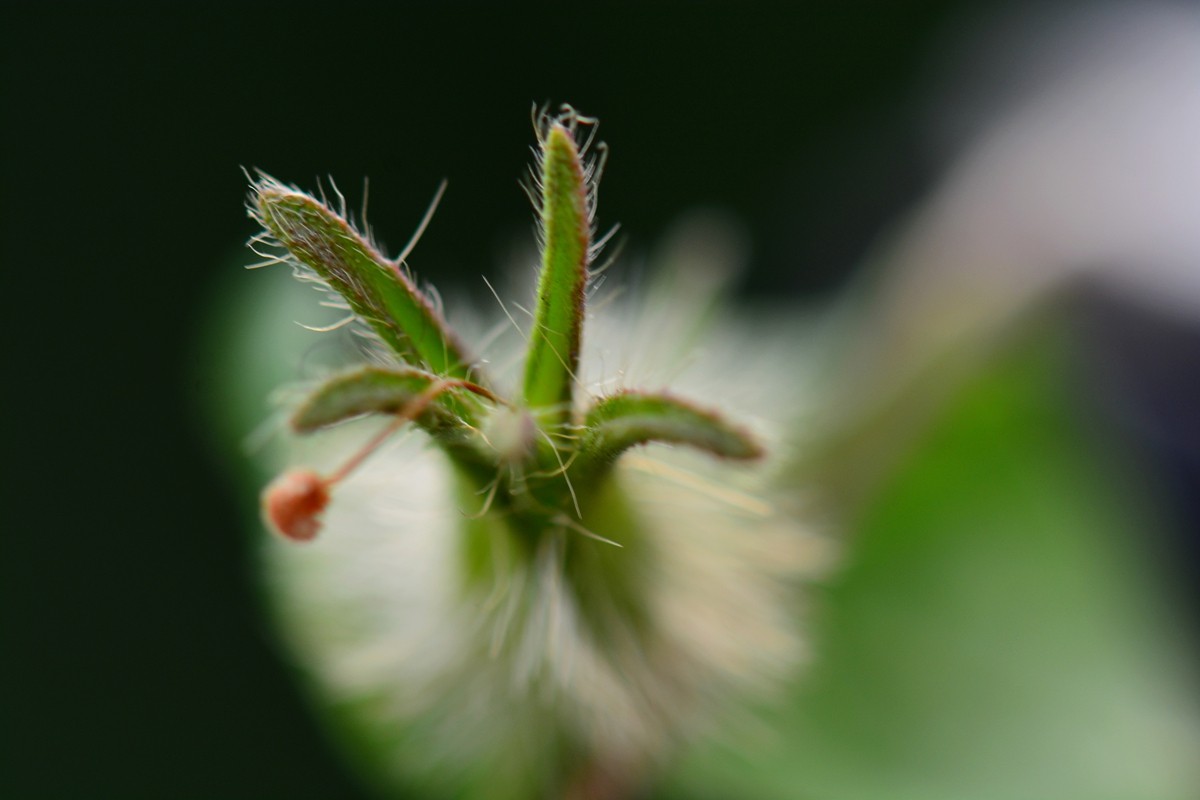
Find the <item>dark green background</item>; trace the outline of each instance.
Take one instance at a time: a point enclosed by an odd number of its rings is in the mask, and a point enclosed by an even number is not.
[[[441,178],[451,189],[413,264],[441,284],[494,272],[512,236],[530,231],[528,205],[516,186],[529,158],[531,102],[566,101],[599,118],[613,154],[603,187],[602,224],[621,222],[629,253],[644,252],[676,214],[701,204],[729,208],[747,224],[755,247],[744,292],[822,294],[840,286],[868,243],[927,187],[935,165],[919,159],[914,142],[931,49],[966,11],[956,2],[855,3],[829,2],[753,6],[713,3],[486,5],[480,4],[21,4],[0,11],[3,100],[3,246],[6,373],[2,570],[4,734],[0,797],[357,797],[352,778],[336,763],[304,709],[259,614],[241,503],[198,415],[215,390],[196,368],[200,330],[253,227],[244,216],[245,165],[309,187],[329,173],[356,199],[361,177],[371,177],[371,220],[394,251],[407,237]]]

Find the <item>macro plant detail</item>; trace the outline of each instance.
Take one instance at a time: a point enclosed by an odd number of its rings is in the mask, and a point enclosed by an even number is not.
[[[372,361],[338,372],[311,389],[292,411],[289,425],[296,434],[318,434],[364,417],[378,419],[378,428],[330,471],[288,468],[262,494],[263,519],[285,540],[307,543],[301,548],[273,547],[268,559],[290,637],[316,681],[357,729],[381,772],[461,796],[621,798],[638,790],[687,740],[713,733],[736,717],[740,702],[766,696],[791,674],[802,653],[792,592],[802,570],[801,526],[770,503],[768,459],[760,438],[719,411],[721,397],[691,401],[669,390],[595,387],[585,378],[584,339],[595,261],[605,239],[596,236],[597,188],[607,150],[594,140],[595,122],[565,106],[558,114],[536,114],[537,158],[529,191],[536,209],[541,261],[519,379],[507,380],[471,351],[407,268],[406,256],[389,259],[341,208],[262,175],[252,185],[249,211],[264,229],[251,243],[270,263],[288,264],[299,278],[316,284],[365,338]],[[681,449],[704,454],[705,466],[672,464]]]

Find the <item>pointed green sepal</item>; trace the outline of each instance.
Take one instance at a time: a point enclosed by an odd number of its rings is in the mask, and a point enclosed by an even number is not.
[[[252,214],[287,252],[343,298],[355,315],[362,319],[401,358],[443,376],[461,379],[471,378],[472,362],[434,305],[420,292],[401,266],[382,255],[348,220],[319,200],[265,176],[254,184]]]
[[[368,414],[401,414],[411,409],[416,411],[413,422],[432,434],[471,430],[478,420],[479,402],[467,392],[488,398],[492,395],[480,386],[462,381],[448,381],[426,372],[409,368],[391,369],[379,367],[364,367],[334,376],[309,394],[293,414],[290,421],[294,431],[308,433],[348,419]]]
[[[541,138],[540,217],[542,259],[534,324],[530,337],[524,377],[524,401],[529,408],[539,411],[541,420],[558,425],[569,422],[572,411],[573,385],[578,364],[591,243],[587,179],[580,153],[571,131],[557,120]]]
[[[716,412],[699,408],[672,396],[628,391],[613,395],[596,402],[586,416],[586,430],[579,450],[588,458],[597,462],[611,461],[630,447],[653,442],[684,444],[723,458],[747,460],[763,456],[762,447],[747,431],[730,423]]]

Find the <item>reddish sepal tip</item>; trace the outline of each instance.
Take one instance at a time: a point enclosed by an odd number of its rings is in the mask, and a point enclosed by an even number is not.
[[[274,480],[264,491],[262,497],[262,509],[264,518],[271,528],[283,537],[293,541],[308,541],[314,539],[321,527],[320,514],[324,511],[330,499],[328,482],[312,470],[296,469],[284,473]]]

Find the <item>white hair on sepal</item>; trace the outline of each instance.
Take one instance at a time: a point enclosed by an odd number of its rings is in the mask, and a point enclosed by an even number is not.
[[[674,757],[683,742],[721,732],[743,700],[768,700],[803,659],[803,636],[785,594],[801,572],[808,529],[771,495],[760,468],[744,468],[678,447],[644,445],[616,460],[610,479],[582,491],[589,472],[572,469],[582,428],[543,430],[530,410],[498,402],[470,420],[470,431],[488,460],[468,486],[421,431],[399,438],[346,478],[324,521],[329,532],[302,549],[269,545],[273,580],[294,645],[336,702],[364,711],[379,729],[407,737],[405,746],[388,753],[388,767],[409,775],[443,774],[457,780],[481,765],[502,765],[506,775],[524,776],[532,797],[552,760],[529,746],[564,736],[576,747],[633,776]],[[640,302],[604,284],[608,263],[590,271],[585,289],[587,329],[575,382],[588,390],[574,393],[580,408],[615,385],[653,390],[670,381],[673,394],[715,401],[769,432],[795,375],[757,357],[765,345],[721,313],[727,274],[698,262],[695,253],[718,262],[693,236],[663,289]],[[490,313],[467,316],[491,361],[506,374],[518,366],[529,335],[528,309],[505,300],[484,280],[496,302]],[[540,144],[555,123],[567,128],[585,160],[587,224],[594,229],[594,209],[606,151],[596,140],[595,121],[565,107],[555,114],[533,109]],[[571,553],[615,561],[619,568],[603,572],[599,600],[589,600]],[[317,450],[370,422],[353,422],[314,443]],[[588,248],[589,266],[616,232],[615,227]],[[543,534],[527,552],[518,550],[529,531]],[[538,520],[534,530],[512,528],[513,518]],[[524,188],[541,207],[537,175]],[[441,316],[442,300],[426,288],[432,307]],[[545,506],[547,485],[564,496]],[[480,565],[471,575],[463,565],[469,557]],[[563,406],[536,411],[562,417]],[[490,549],[482,556],[470,549],[482,542]]]
[[[448,181],[443,178],[437,189],[421,220],[403,249],[393,260],[398,267],[404,266],[406,260],[413,251],[427,229],[443,198],[448,186]]]
[[[338,198],[338,205],[337,212],[339,216],[351,223],[353,228],[353,221],[348,214],[346,198],[337,186],[335,181],[332,175],[328,175],[326,178],[332,190]],[[320,184],[318,178],[318,186]]]
[[[586,255],[589,267],[620,226],[615,226],[604,234],[597,237],[596,218],[600,183],[607,160],[609,149],[605,142],[596,140],[599,124],[598,118],[581,115],[570,104],[562,104],[557,113],[550,113],[548,103],[539,107],[535,103],[532,108],[532,121],[538,144],[531,148],[535,158],[529,169],[529,177],[520,184],[530,200],[538,217],[542,216],[543,188],[541,177],[545,156],[544,147],[549,130],[554,125],[561,125],[570,133],[577,146],[583,173],[586,217],[591,241]],[[539,248],[544,246],[542,226],[536,225]],[[579,142],[579,128],[586,125],[588,132],[583,141]]]
[[[294,278],[303,283],[314,285],[322,294],[319,304],[324,307],[340,310],[354,317],[356,321],[343,323],[352,327],[358,335],[378,342],[378,338],[361,317],[355,315],[342,295],[332,289],[323,278],[289,252],[271,232],[254,198],[266,191],[272,191],[309,197],[294,185],[285,184],[261,170],[256,169],[254,178],[248,175],[251,181],[251,200],[247,204],[249,215],[262,229],[249,239],[249,248],[264,261],[250,266],[254,268],[284,264],[289,267]],[[329,208],[323,189],[318,179],[318,196],[323,204]],[[349,284],[354,285],[353,276],[346,276]]]
[[[357,334],[382,350],[387,348],[369,325],[371,321],[379,322],[353,312],[341,294],[331,288],[323,278],[289,252],[273,235],[254,199],[266,191],[271,191],[310,197],[293,184],[286,184],[257,168],[253,175],[243,168],[251,184],[251,199],[247,204],[249,215],[262,229],[249,239],[250,249],[264,261],[250,266],[257,268],[287,263],[297,280],[314,285],[324,294],[320,305],[345,311],[356,318],[358,325],[348,320],[337,325],[351,325]],[[338,201],[335,208],[329,201],[321,178],[316,178],[317,192],[315,197],[328,210],[343,220],[353,233],[361,237],[383,262],[389,262],[416,286],[417,282],[407,266],[406,261],[430,223],[447,187],[447,181],[441,181],[430,203],[406,245],[395,259],[387,258],[366,220],[368,185],[365,181],[361,221],[356,221],[349,211],[347,200],[332,177],[328,175],[327,180]],[[419,285],[418,292],[427,299],[437,317],[444,317],[440,296],[431,285]],[[352,272],[339,275],[355,291],[363,294],[363,289]]]

